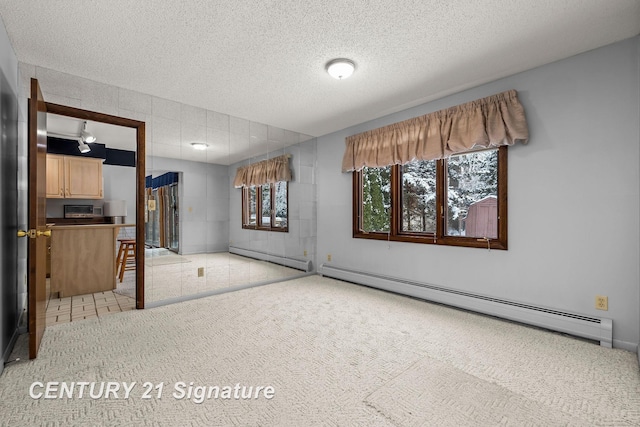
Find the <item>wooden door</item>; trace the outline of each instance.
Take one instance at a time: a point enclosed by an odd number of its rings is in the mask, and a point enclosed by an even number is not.
[[[46,228],[46,153],[47,147],[46,124],[46,106],[37,79],[31,79],[31,97],[29,101],[29,125],[28,142],[29,188],[28,192],[29,206],[29,227],[30,235],[28,247],[28,317],[29,339],[29,357],[32,359],[36,358],[46,326],[46,304],[49,298],[46,283],[46,257],[47,253],[45,232]]]

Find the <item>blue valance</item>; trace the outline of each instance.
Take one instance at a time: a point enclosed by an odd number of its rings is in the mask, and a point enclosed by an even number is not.
[[[145,188],[153,188],[153,189],[173,184],[178,183],[179,172],[168,172],[164,174],[157,177],[147,176],[145,178]]]

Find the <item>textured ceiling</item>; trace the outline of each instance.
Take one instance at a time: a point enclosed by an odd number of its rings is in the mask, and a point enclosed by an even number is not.
[[[305,1],[171,0],[47,1],[25,0],[0,0],[0,14],[20,61],[310,135],[318,136],[413,106],[474,86],[639,34],[640,30],[640,0],[341,0]],[[338,56],[352,59],[358,66],[350,80],[336,81],[324,72],[325,63]]]

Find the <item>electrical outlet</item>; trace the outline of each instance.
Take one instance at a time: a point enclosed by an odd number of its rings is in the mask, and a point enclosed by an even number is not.
[[[304,250],[304,257],[307,257],[307,252],[308,251]]]
[[[608,297],[606,296],[602,296],[598,295],[595,299],[595,307],[596,309],[601,310],[608,311]]]
[[[199,267],[197,271],[198,273],[198,277],[204,277],[204,267]]]
[[[330,261],[332,260],[332,256],[333,255],[329,254],[327,256],[327,261],[331,262]]]

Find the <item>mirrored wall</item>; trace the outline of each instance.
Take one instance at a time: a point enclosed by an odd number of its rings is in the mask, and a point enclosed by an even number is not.
[[[147,239],[145,265],[145,303],[147,307],[252,284],[274,281],[303,274],[308,269],[315,270],[316,250],[316,139],[299,133],[187,105],[131,90],[20,62],[21,93],[28,93],[31,77],[38,77],[47,102],[128,118],[145,122],[145,175],[153,179],[170,172],[177,176],[177,189],[154,190],[153,181],[145,191],[151,193],[147,199],[155,202],[155,210],[147,211],[146,219],[153,221]],[[242,228],[242,189],[232,186],[237,168],[289,153],[292,177],[287,187],[287,232]],[[135,223],[135,167],[113,166],[104,176],[104,185],[114,190],[108,198],[127,201],[126,225]],[[130,151],[136,151],[135,133],[101,141],[108,148]],[[127,270],[123,282],[118,281],[118,289],[129,283],[131,296],[135,291],[135,281],[130,279],[136,272]],[[122,227],[122,238],[134,237],[133,227]],[[51,202],[52,216],[60,217],[62,207]],[[98,131],[103,124],[90,122],[91,131]],[[274,221],[283,222],[283,216],[279,212]],[[198,150],[197,143],[206,145],[204,150]],[[71,132],[61,127],[57,132]],[[121,132],[132,132],[128,127]],[[173,214],[173,224],[168,222]]]
[[[146,172],[146,195],[145,302],[147,307],[218,292],[247,285],[273,282],[301,275],[315,268],[316,228],[316,191],[315,186],[316,140],[306,135],[153,97],[153,115],[147,119]],[[286,187],[286,197],[278,199],[279,212],[278,221],[283,222],[282,199],[286,204],[286,231],[269,231],[243,226],[243,189],[233,185],[237,169],[285,154],[290,156],[288,160],[292,176]]]

